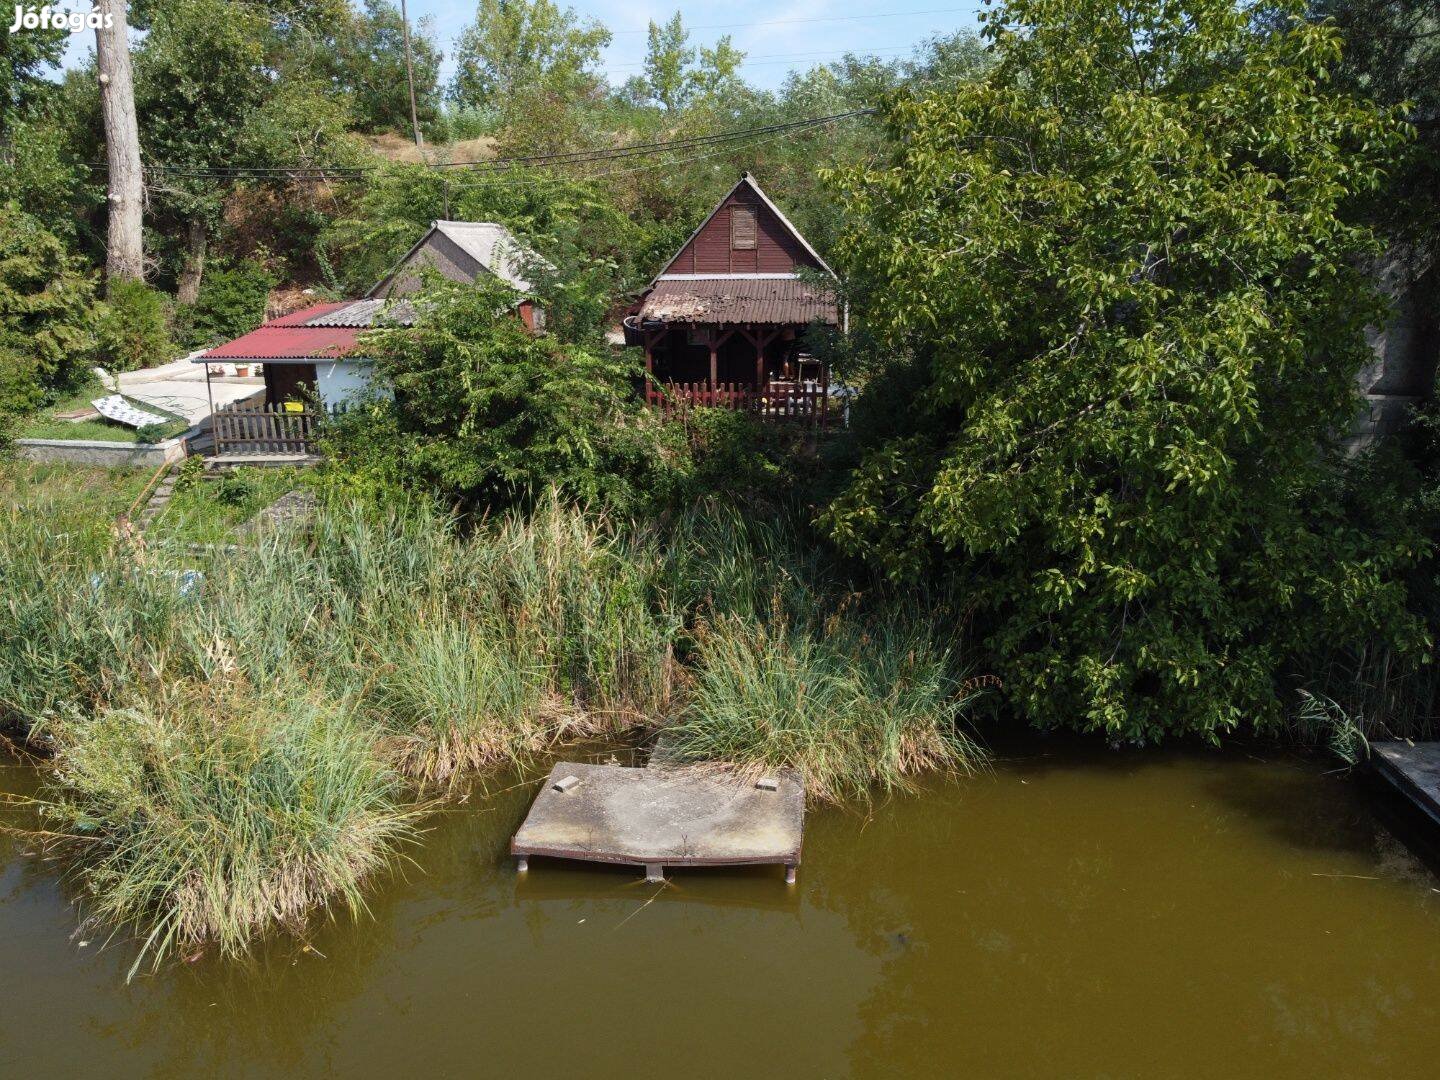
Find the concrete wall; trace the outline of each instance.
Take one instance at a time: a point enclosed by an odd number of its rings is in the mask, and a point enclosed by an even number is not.
[[[1440,359],[1440,313],[1437,309],[1436,271],[1415,275],[1406,252],[1394,252],[1376,269],[1380,285],[1393,304],[1393,317],[1384,327],[1372,330],[1367,334],[1375,360],[1361,371],[1358,382],[1365,399],[1345,445],[1353,453],[1380,439],[1406,430],[1412,409],[1432,399],[1436,392],[1437,363]]]
[[[15,439],[18,455],[28,460],[39,462],[61,462],[119,468],[157,468],[163,464],[175,462],[189,455],[186,440],[193,430],[185,435],[154,444],[137,444],[95,440]]]

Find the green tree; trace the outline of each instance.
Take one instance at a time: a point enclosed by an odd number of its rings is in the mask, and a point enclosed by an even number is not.
[[[460,106],[484,109],[503,115],[523,96],[536,95],[570,101],[595,92],[600,82],[596,69],[603,49],[611,39],[610,31],[596,22],[582,22],[572,9],[559,7],[551,0],[480,0],[475,21],[460,34],[456,48],[457,70],[450,89],[450,97]]]
[[[24,118],[36,104],[50,95],[54,86],[45,76],[47,70],[59,64],[68,36],[64,30],[36,29],[0,36],[0,155],[4,155],[9,148],[12,126]]]
[[[644,64],[644,77],[634,89],[643,99],[654,102],[669,111],[683,109],[700,96],[714,96],[734,87],[738,81],[736,74],[746,55],[734,47],[728,35],[721,37],[713,47],[695,48],[689,45],[689,32],[684,28],[681,13],[677,11],[665,24],[649,23],[647,52]]]
[[[410,113],[402,21],[397,6],[387,0],[364,0],[364,11],[348,12],[333,44],[320,59],[334,83],[348,92],[355,130],[366,132],[391,131],[410,134]],[[439,67],[443,56],[434,39],[433,21],[428,15],[411,28],[411,42],[418,118],[423,126],[433,124],[440,115]]]
[[[94,282],[58,239],[33,218],[11,203],[0,205],[0,412],[19,415],[79,385],[93,344]]]
[[[338,466],[355,480],[378,487],[410,487],[477,510],[530,502],[553,487],[565,497],[630,509],[656,494],[668,482],[659,421],[636,403],[629,381],[630,369],[612,358],[526,331],[512,309],[517,297],[495,280],[471,288],[438,282],[416,302],[417,325],[377,330],[365,336],[364,347],[376,360],[382,383],[395,391],[393,400],[373,402],[339,422],[331,437]]]
[[[225,175],[206,171],[250,164],[238,157],[246,124],[266,99],[271,87],[264,62],[269,23],[264,7],[224,0],[163,0],[148,10],[148,33],[135,54],[136,104],[145,159],[163,167],[147,177],[154,215],[163,233],[183,235],[183,253],[178,292],[181,303],[194,303],[201,282],[209,237],[218,223],[225,195],[234,183]]]
[[[1326,494],[1336,442],[1357,410],[1356,373],[1371,357],[1362,329],[1383,315],[1372,284],[1356,267],[1377,248],[1372,234],[1341,214],[1351,195],[1373,189],[1405,133],[1394,115],[1334,90],[1328,79],[1340,55],[1335,29],[1306,22],[1299,5],[1282,1],[1264,23],[1228,0],[1010,0],[985,18],[997,64],[981,82],[895,98],[888,108],[889,159],[839,175],[853,218],[840,250],[852,271],[856,308],[891,361],[871,388],[865,459],[824,518],[838,543],[897,574],[953,573],[975,593],[978,629],[1015,705],[1038,725],[1071,725],[1147,741],[1175,731],[1217,737],[1243,723],[1275,720],[1294,661],[1342,643],[1417,646],[1423,636],[1396,578],[1425,546],[1411,530],[1380,536],[1354,526]]]

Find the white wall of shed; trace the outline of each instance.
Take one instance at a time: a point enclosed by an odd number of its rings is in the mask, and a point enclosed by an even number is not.
[[[327,363],[317,363],[317,391],[322,405],[328,409],[347,403],[352,403],[359,398],[373,392],[374,364],[366,361],[339,361]],[[388,391],[380,390],[388,397]]]

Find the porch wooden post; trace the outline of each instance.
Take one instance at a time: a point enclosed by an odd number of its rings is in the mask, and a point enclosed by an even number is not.
[[[756,348],[756,362],[755,385],[757,390],[763,387],[765,382],[764,361],[765,337],[757,328],[752,339]]]
[[[713,331],[709,336],[709,382],[712,390],[718,385],[718,361],[719,341],[718,336]]]
[[[647,330],[645,334],[645,367],[646,371],[645,386],[645,400],[649,403],[653,390],[653,365],[654,361],[653,354],[654,336],[652,332]]]

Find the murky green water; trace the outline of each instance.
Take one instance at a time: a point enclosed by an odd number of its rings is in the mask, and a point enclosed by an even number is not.
[[[243,969],[207,960],[124,985],[130,950],[73,942],[74,916],[50,872],[0,837],[0,967],[7,989],[0,1032],[0,1076],[431,1077],[1010,1077],[1435,1077],[1440,1064],[1440,883],[1388,835],[1352,782],[1305,763],[1194,755],[1111,757],[1062,751],[1004,761],[993,775],[883,805],[867,818],[827,810],[810,815],[799,887],[787,892],[778,870],[682,872],[660,892],[626,872],[537,861],[528,878],[518,880],[503,851],[530,795],[523,789],[444,815],[405,878],[377,891],[371,920],[321,927],[307,952],[287,941]],[[0,786],[23,791],[28,777],[9,768]]]

